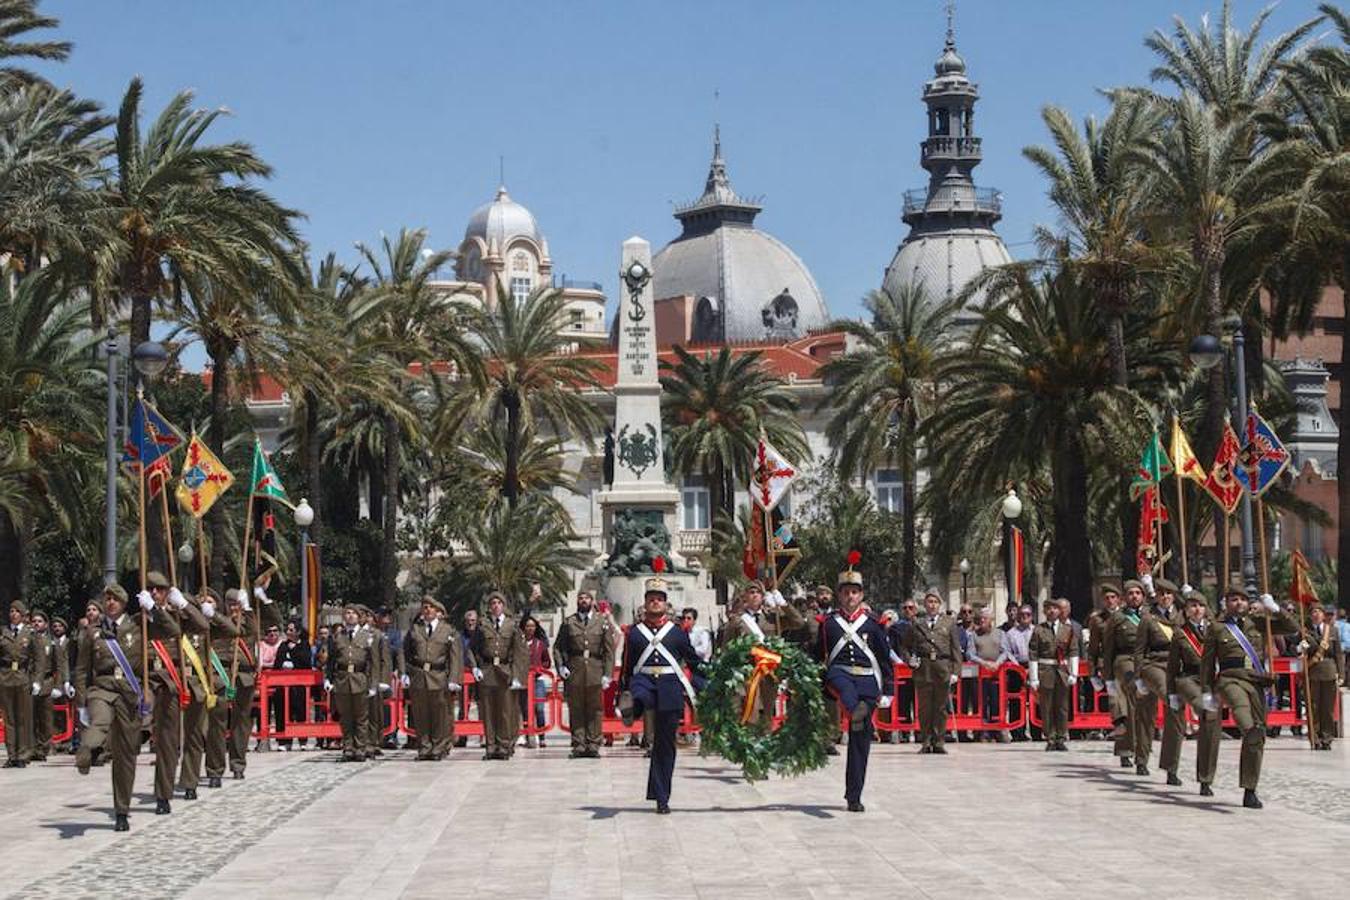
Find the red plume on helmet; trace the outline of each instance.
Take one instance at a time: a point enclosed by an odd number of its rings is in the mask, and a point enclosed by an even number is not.
[[[663,557],[657,556],[652,562],[652,571],[659,574],[665,571],[666,567],[666,563]]]
[[[854,550],[850,550],[847,556],[847,562],[850,568],[858,565],[861,559],[861,553],[855,549]]]

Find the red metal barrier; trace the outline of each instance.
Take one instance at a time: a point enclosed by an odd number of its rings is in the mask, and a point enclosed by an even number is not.
[[[961,676],[950,692],[951,704],[944,730],[967,731],[1005,731],[1023,728],[1028,718],[1028,710],[1023,693],[1010,689],[1010,683],[1014,675],[1024,675],[1024,670],[1015,664],[1004,663],[994,670],[968,663],[962,665]],[[882,732],[913,732],[918,730],[917,709],[902,709],[900,701],[901,689],[912,684],[913,672],[906,664],[894,664],[892,674],[891,692],[894,699],[888,708],[876,710],[873,717],[875,727]],[[986,694],[989,687],[994,690],[997,712],[992,720],[986,720]],[[970,712],[963,712],[970,679],[975,682],[974,710]],[[1009,710],[1010,702],[1017,702],[1016,714]]]
[[[258,714],[258,726],[253,736],[259,740],[324,739],[340,739],[341,727],[335,718],[330,695],[323,691],[324,673],[320,670],[298,670],[266,669],[258,673],[254,693],[254,706]],[[400,727],[403,702],[400,685],[394,684],[391,696],[382,700],[389,713],[389,725],[382,728],[381,735],[386,736],[395,732]],[[305,692],[305,708],[303,718],[292,722],[290,689],[303,688]],[[283,721],[281,728],[276,728],[271,721],[272,690],[281,690]],[[325,720],[320,720],[316,713],[321,710],[326,713]]]
[[[76,717],[73,713],[71,701],[53,704],[54,717],[58,715],[63,723],[61,730],[53,733],[51,740],[53,744],[61,744],[69,742],[73,737],[75,729]],[[5,735],[5,723],[3,717],[0,717],[0,743],[3,743]]]

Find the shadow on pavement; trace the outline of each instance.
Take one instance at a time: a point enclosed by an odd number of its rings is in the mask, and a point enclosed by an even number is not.
[[[835,813],[843,811],[843,806],[825,806],[814,804],[765,804],[751,807],[733,807],[717,806],[698,808],[683,808],[672,805],[672,811],[677,814],[728,813],[794,812],[818,819],[833,819]],[[581,806],[578,810],[591,813],[593,819],[597,820],[614,818],[621,813],[632,813],[646,815],[656,815],[654,804],[631,807]]]
[[[1118,792],[1149,803],[1231,814],[1236,811],[1231,805],[1211,800],[1193,799],[1178,793],[1176,789],[1130,774],[1120,774],[1097,766],[1070,764],[1060,766],[1054,777],[1063,779],[1084,780],[1102,785]]]

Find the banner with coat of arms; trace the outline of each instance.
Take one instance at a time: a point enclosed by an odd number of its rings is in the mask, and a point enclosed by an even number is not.
[[[220,496],[233,485],[235,480],[233,475],[199,437],[194,430],[189,440],[179,483],[175,493],[180,506],[195,518],[200,519],[206,514]]]

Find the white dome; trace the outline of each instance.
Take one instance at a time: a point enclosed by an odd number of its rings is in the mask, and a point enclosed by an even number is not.
[[[520,237],[527,237],[536,244],[542,244],[543,239],[534,216],[529,210],[510,198],[505,187],[500,186],[493,201],[478,208],[470,217],[465,233],[465,242],[477,237],[487,245],[505,248],[511,240]]]
[[[955,296],[977,275],[985,269],[1011,262],[1011,258],[1001,238],[991,229],[979,227],[956,227],[951,229],[910,236],[899,248],[885,272],[883,288],[893,294],[902,286],[922,286],[934,300],[944,300]],[[983,296],[976,296],[966,306],[967,310],[978,306],[983,302]]]

